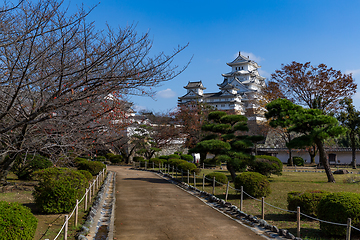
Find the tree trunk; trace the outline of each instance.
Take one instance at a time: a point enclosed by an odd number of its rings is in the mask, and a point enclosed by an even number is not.
[[[231,175],[232,181],[234,181],[236,177],[236,173],[235,170],[232,165],[231,165],[229,161],[227,161],[227,169],[230,173]]]
[[[356,147],[355,134],[351,133],[350,136],[351,141],[352,155],[352,160],[351,164],[353,169],[356,169]]]
[[[311,146],[308,150],[308,152],[310,156],[311,161],[310,162],[311,164],[315,164],[315,159],[317,151],[316,150],[316,146],[315,145]]]
[[[292,148],[288,148],[289,152],[289,156],[288,163],[289,166],[293,166],[294,164],[293,165],[292,152]]]
[[[6,179],[7,179],[8,172],[9,172],[13,165],[15,161],[15,158],[7,157],[5,156],[8,156],[4,154],[1,158],[0,167],[0,186],[3,186],[9,184]]]
[[[323,165],[328,179],[328,182],[335,183],[335,179],[332,173],[329,162],[326,156],[326,153],[323,142],[320,140],[316,141],[316,143],[317,146],[319,151],[320,161]]]

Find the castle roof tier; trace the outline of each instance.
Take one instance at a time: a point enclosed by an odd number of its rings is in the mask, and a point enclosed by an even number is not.
[[[259,66],[255,61],[249,59],[249,57],[246,57],[241,54],[241,52],[239,52],[239,54],[237,58],[231,62],[226,64],[230,66],[231,66],[231,67],[236,65],[249,64],[253,65],[256,68],[261,68],[260,64]]]
[[[202,90],[206,89],[203,85],[201,81],[194,82],[190,82],[190,80],[187,85],[188,86],[183,87],[186,89],[202,89]]]

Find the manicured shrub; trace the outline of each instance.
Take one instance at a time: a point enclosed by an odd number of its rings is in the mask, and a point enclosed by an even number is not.
[[[304,166],[304,161],[302,157],[295,156],[294,158],[293,156],[293,164],[297,166]]]
[[[109,161],[113,164],[115,164],[119,163],[123,161],[123,159],[122,155],[117,155],[111,154],[113,155],[109,157]]]
[[[172,165],[170,166],[178,167],[180,163],[181,164],[182,162],[186,162],[187,161],[183,160],[175,158],[171,158],[167,160],[167,164]]]
[[[82,174],[83,174],[86,179],[88,182],[92,180],[93,178],[92,174],[88,171],[86,170],[77,170]]]
[[[36,217],[31,213],[30,209],[24,206],[19,203],[11,203],[4,201],[0,201],[0,240],[16,239],[20,240],[33,240],[37,226],[38,221]]]
[[[333,193],[327,195],[322,198],[318,205],[318,209],[317,210],[319,219],[331,222],[346,224],[348,218],[351,218],[351,225],[357,228],[360,228],[360,194],[356,193],[346,192],[339,192]],[[337,236],[344,236],[346,233],[346,227],[320,222],[320,229],[326,234]]]
[[[146,160],[142,157],[138,156],[134,156],[133,159],[134,162],[143,162]]]
[[[189,170],[190,173],[194,173],[194,171],[197,175],[200,171],[196,166],[194,163],[191,163],[184,160],[181,160],[181,161],[177,167],[179,171],[180,170],[184,172],[187,172]]]
[[[13,173],[17,175],[17,177],[21,180],[31,180],[32,176],[31,176],[34,171],[51,167],[53,165],[51,161],[47,158],[40,155],[36,155],[28,154],[26,155],[22,155],[20,156],[16,159],[12,168]]]
[[[76,203],[76,199],[80,199],[84,193],[87,186],[87,181],[84,175],[76,170],[64,168],[50,168],[37,171],[34,174],[39,182],[37,186],[35,186],[35,190],[33,194],[36,204],[42,212],[47,213],[67,213],[72,211]]]
[[[245,172],[240,174],[235,178],[234,184],[236,189],[240,189],[242,185],[243,186],[243,190],[248,194],[252,196],[257,198],[260,197],[265,197],[271,193],[270,186],[270,184],[267,177],[259,173],[255,172]]]
[[[180,159],[181,157],[177,154],[171,154],[170,156],[169,154],[169,159],[172,158]]]
[[[152,163],[154,163],[154,166],[157,167],[158,167],[166,161],[166,160],[158,158],[151,158],[149,161],[149,165],[150,163],[152,167]]]
[[[186,154],[182,154],[181,156],[181,160],[182,159],[189,162],[193,162],[193,156],[191,155]]]
[[[310,190],[305,192],[293,191],[288,193],[287,200],[288,206],[288,210],[295,211],[296,211],[298,206],[300,207],[300,212],[306,214],[306,215],[317,216],[317,208],[320,201],[325,195],[329,194],[329,192],[320,190]]]
[[[99,161],[103,162],[106,161],[106,157],[104,156],[97,156],[92,159],[95,161]]]
[[[205,176],[206,178],[206,182],[212,183],[213,181],[214,176],[215,178],[217,187],[218,186],[224,184],[227,184],[228,180],[227,176],[223,173],[217,172],[213,172],[211,173],[210,173]],[[220,184],[221,182],[222,184]],[[220,183],[217,183],[218,182]]]
[[[85,159],[87,158],[76,157],[73,161],[75,165],[75,166],[79,166],[77,165],[82,162],[86,162],[90,160]]]
[[[167,160],[171,157],[164,155],[159,156],[158,158]]]
[[[97,161],[92,161],[84,160],[86,161],[82,161],[78,162],[77,166],[78,170],[85,170],[89,171],[94,177],[96,175],[105,168],[106,168],[106,165],[104,163]]]
[[[254,160],[251,161],[249,165],[249,171],[257,172],[261,174],[269,177],[271,174],[280,175],[282,174],[282,170],[283,166],[282,162],[277,158],[272,156],[264,155],[257,155]]]

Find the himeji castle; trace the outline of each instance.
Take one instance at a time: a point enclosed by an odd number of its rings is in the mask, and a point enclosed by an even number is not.
[[[205,103],[214,107],[219,110],[225,110],[237,114],[246,115],[249,120],[262,120],[264,119],[259,102],[261,98],[261,91],[265,85],[265,78],[261,76],[257,70],[261,67],[256,62],[244,56],[239,52],[238,57],[227,65],[231,67],[231,71],[222,75],[224,79],[221,84],[218,84],[220,92],[210,93],[206,93],[202,92],[206,89],[203,85],[202,81],[190,82],[183,88],[187,89],[187,93],[178,99],[178,105],[194,102],[198,102]]]

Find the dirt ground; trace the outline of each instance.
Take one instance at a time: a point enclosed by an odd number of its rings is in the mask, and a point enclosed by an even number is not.
[[[206,205],[196,198],[179,188],[151,172],[132,170],[128,167],[114,166],[109,166],[108,170],[116,172],[116,195],[115,228],[114,239],[119,239],[123,240],[130,239],[202,239],[236,239],[249,240],[264,239],[253,231]]]

